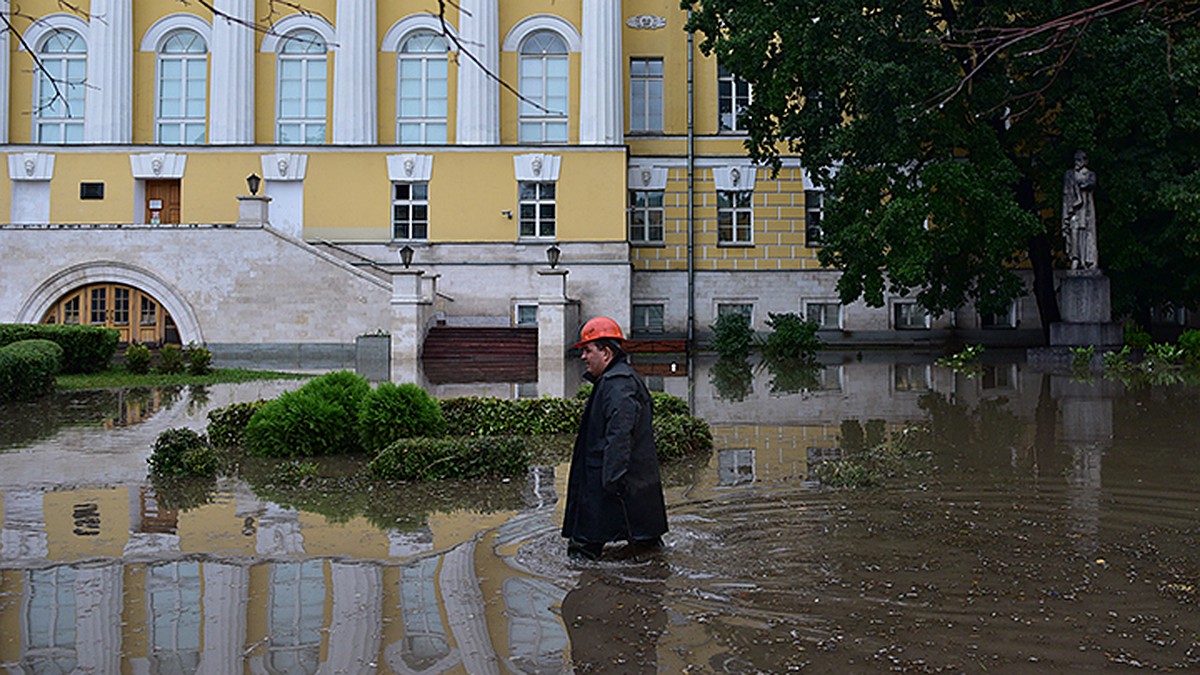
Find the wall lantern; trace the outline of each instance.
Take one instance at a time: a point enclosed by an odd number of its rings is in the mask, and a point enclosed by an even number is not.
[[[561,255],[561,249],[555,244],[553,244],[546,249],[546,254],[547,260],[551,269],[556,268]]]
[[[253,173],[246,178],[247,186],[252,196],[256,195],[261,184],[261,179],[257,174]]]
[[[414,249],[410,246],[406,244],[399,251],[399,255],[405,269],[409,268],[412,262],[414,254]]]

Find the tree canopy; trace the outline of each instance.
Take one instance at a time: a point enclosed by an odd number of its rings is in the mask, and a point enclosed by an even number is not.
[[[1062,266],[1059,224],[1063,179],[1076,150],[1085,150],[1099,181],[1096,191],[1101,266],[1113,280],[1115,312],[1155,306],[1197,306],[1200,290],[1200,0],[926,0],[920,3],[903,0],[682,0],[703,51],[752,85],[753,100],[742,114],[748,134],[746,145],[753,159],[776,164],[781,151],[798,152],[817,183],[828,189],[821,261],[842,271],[838,288],[845,303],[861,298],[878,307],[886,292],[915,293],[919,302],[936,315],[974,300],[983,312],[999,312],[1025,290],[1015,268],[1032,265],[1043,322],[1057,320],[1051,266]]]

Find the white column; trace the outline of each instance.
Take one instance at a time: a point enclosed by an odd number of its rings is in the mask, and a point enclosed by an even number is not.
[[[205,562],[202,566],[204,582],[203,609],[203,643],[199,666],[196,672],[205,675],[221,675],[228,672],[232,665],[241,662],[243,648],[247,639],[247,602],[249,585],[247,568],[229,563]]]
[[[77,672],[92,673],[120,673],[121,637],[121,613],[123,597],[123,566],[118,562],[84,563],[79,566],[74,584]]]
[[[583,0],[580,102],[580,144],[610,145],[623,143],[623,81],[620,0]]]
[[[372,672],[363,665],[377,661],[381,645],[382,605],[383,588],[381,571],[376,565],[364,562],[346,562],[332,561],[330,565],[333,589],[332,615],[329,630],[329,643],[328,656],[320,668],[319,673],[339,673]]]
[[[377,140],[377,48],[376,0],[337,0],[337,45],[334,57],[333,118],[332,140],[336,144],[365,145],[375,144]]]
[[[208,138],[210,144],[253,144],[255,140],[254,129],[255,64],[253,0],[215,0],[210,57],[211,82],[209,100],[209,121]]]
[[[87,143],[129,143],[132,139],[132,57],[133,53],[132,30],[132,3],[128,0],[92,0],[90,8],[91,20],[89,26],[86,103],[84,138]]]
[[[6,30],[0,32],[0,144],[8,143],[9,139],[8,133],[9,121],[9,73],[10,67],[9,34]],[[0,0],[0,11],[7,19],[9,15],[9,0]]]
[[[497,145],[500,139],[499,86],[495,78],[499,73],[499,23],[498,0],[460,0],[459,36],[461,44],[469,54],[460,54],[458,81],[456,143],[468,145]]]

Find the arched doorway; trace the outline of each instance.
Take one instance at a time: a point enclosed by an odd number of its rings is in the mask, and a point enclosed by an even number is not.
[[[79,287],[68,292],[58,299],[42,317],[41,323],[103,326],[116,329],[120,332],[119,343],[126,344],[132,342],[159,345],[166,343],[180,344],[179,332],[173,319],[153,296],[137,288],[118,283],[98,283]]]

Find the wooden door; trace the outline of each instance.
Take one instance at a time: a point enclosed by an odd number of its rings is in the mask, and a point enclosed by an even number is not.
[[[147,180],[145,192],[146,196],[146,204],[145,223],[154,225],[168,223],[175,224],[181,222],[180,209],[180,181],[176,179],[166,179],[164,180]]]
[[[108,327],[118,330],[120,344],[135,342],[160,345],[166,342],[178,343],[179,339],[172,319],[153,297],[135,288],[119,284],[93,284],[69,292],[51,307],[43,318],[42,323],[82,324]]]

